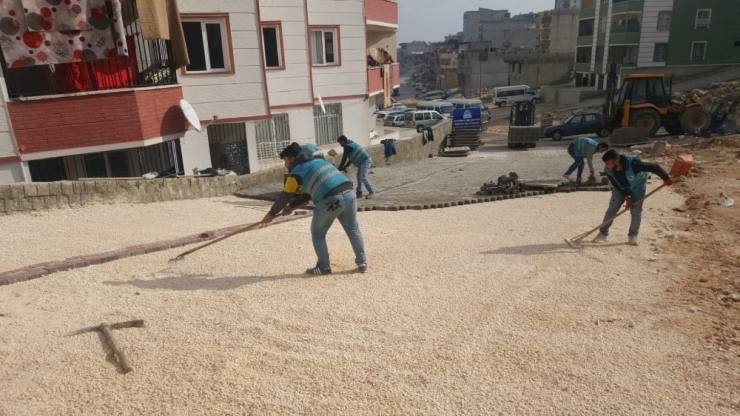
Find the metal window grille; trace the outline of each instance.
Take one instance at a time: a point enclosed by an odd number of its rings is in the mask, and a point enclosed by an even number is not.
[[[258,162],[260,169],[279,165],[283,162],[279,159],[279,153],[287,146],[291,143],[290,135],[289,118],[289,114],[278,114],[272,116],[271,120],[262,120],[255,123],[256,130]]]
[[[13,98],[73,93],[84,91],[96,91],[161,85],[176,84],[177,80],[171,57],[171,44],[169,40],[145,40],[141,32],[136,1],[123,1],[122,8],[126,38],[129,45],[129,56],[85,62],[60,64],[55,64],[53,72],[49,65],[40,65],[18,68],[9,68],[1,53],[0,62],[8,91],[9,98]],[[112,5],[106,1],[109,13],[112,17]]]
[[[246,127],[246,123],[226,123],[210,125],[207,128],[209,147],[211,155],[211,164],[213,168],[219,168],[231,170],[240,175],[250,173],[247,142]]]
[[[325,104],[326,114],[319,105],[315,106],[313,110],[316,141],[317,145],[321,145],[332,144],[336,142],[337,138],[343,134],[342,103]]]

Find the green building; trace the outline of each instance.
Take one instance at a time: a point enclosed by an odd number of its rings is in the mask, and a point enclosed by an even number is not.
[[[740,64],[740,0],[674,0],[670,28],[670,35],[667,50],[667,66],[713,65]]]

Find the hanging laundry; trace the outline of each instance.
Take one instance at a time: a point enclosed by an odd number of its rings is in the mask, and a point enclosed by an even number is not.
[[[41,0],[2,0],[0,4],[0,45],[7,63],[10,68],[38,65],[43,65],[87,61],[112,58],[118,56],[117,48],[110,20],[104,0],[88,0],[90,12],[87,29],[83,31],[31,31],[24,12],[24,4],[38,4]]]
[[[126,41],[126,34],[122,12],[122,0],[111,0],[113,15],[111,17],[113,24],[113,30],[114,40],[116,44],[118,56],[128,56],[130,48],[128,43]]]
[[[51,31],[74,30],[88,30],[89,26],[88,21],[91,16],[91,10],[88,4],[88,0],[22,0],[24,12],[29,31]]]
[[[144,40],[163,39],[171,41],[173,63],[176,68],[181,68],[190,64],[188,52],[180,17],[179,8],[176,0],[137,0],[137,5],[142,34]]]

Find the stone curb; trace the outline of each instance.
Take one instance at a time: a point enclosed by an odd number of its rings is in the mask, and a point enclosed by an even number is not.
[[[249,224],[242,224],[169,240],[125,247],[117,250],[72,257],[57,261],[44,262],[18,269],[0,272],[0,286],[27,281],[45,276],[50,274],[109,262],[121,259],[185,246],[210,240],[242,228]],[[593,191],[611,191],[611,186],[604,187],[573,188],[560,188],[550,191],[539,190],[518,192],[506,195],[492,195],[472,197],[454,201],[443,201],[435,203],[416,205],[378,205],[358,207],[358,212],[377,211],[397,211],[439,209],[488,202],[494,202],[511,199],[537,196],[562,192]]]

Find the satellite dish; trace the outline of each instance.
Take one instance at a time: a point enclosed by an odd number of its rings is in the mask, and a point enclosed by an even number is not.
[[[202,131],[202,127],[196,112],[189,102],[184,99],[180,99],[179,105],[188,123],[198,131]]]
[[[326,114],[326,111],[323,100],[322,99],[320,94],[317,94],[319,103],[323,113]]]

